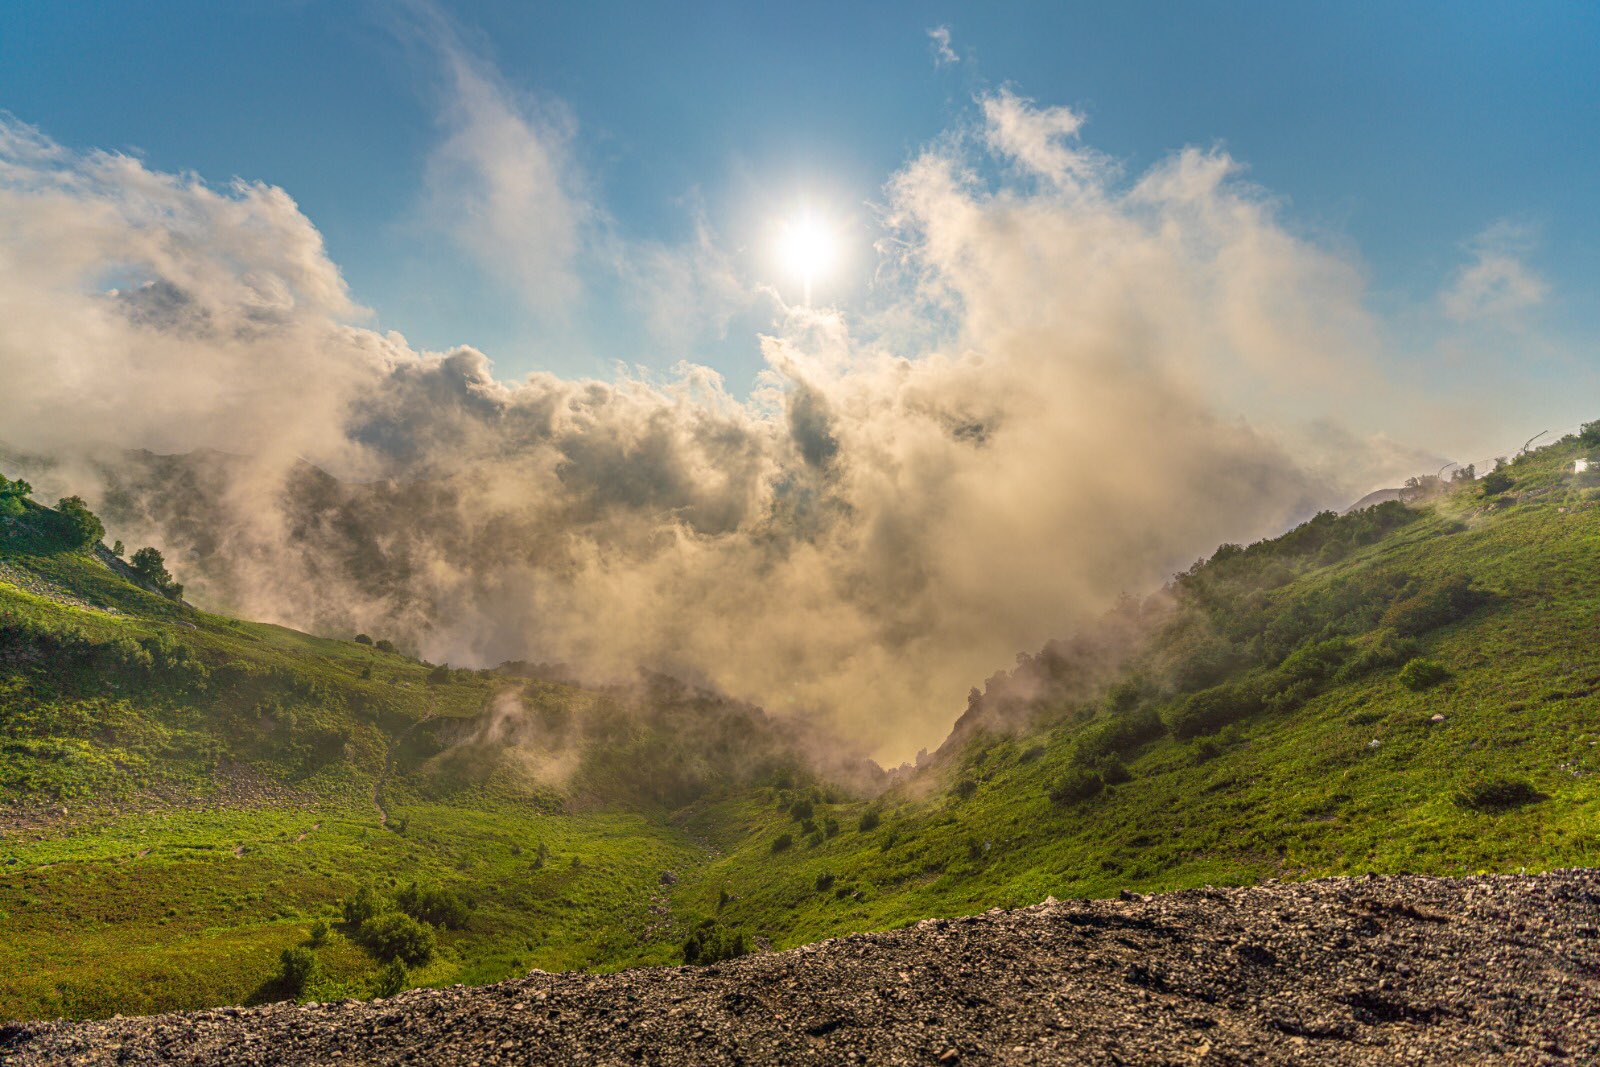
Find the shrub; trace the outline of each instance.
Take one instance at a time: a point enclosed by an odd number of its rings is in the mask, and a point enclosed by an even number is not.
[[[1396,601],[1383,615],[1382,624],[1390,627],[1402,636],[1415,636],[1462,618],[1472,611],[1482,599],[1482,594],[1471,588],[1468,579],[1463,576],[1455,576],[1426,586],[1419,591]]]
[[[690,934],[683,947],[683,959],[686,964],[702,966],[741,956],[748,952],[742,932],[733,931],[719,925],[713,920],[706,920]]]
[[[1141,709],[1108,717],[1090,726],[1081,735],[1074,756],[1075,762],[1087,765],[1109,755],[1130,753],[1141,746],[1160,737],[1167,729],[1154,708],[1147,707]]]
[[[817,892],[824,892],[831,888],[836,880],[836,876],[832,873],[828,872],[819,873],[815,880],[814,887]]]
[[[398,650],[392,641],[385,639],[379,639],[375,644],[375,648],[379,651],[391,654],[398,654]]]
[[[317,958],[312,950],[303,946],[294,946],[283,950],[280,956],[279,970],[274,983],[288,996],[299,997],[316,976],[318,971]]]
[[[814,814],[814,806],[811,798],[803,797],[793,802],[789,809],[789,814],[797,821],[804,823],[810,821]]]
[[[1104,787],[1104,781],[1098,772],[1079,767],[1073,767],[1068,769],[1050,790],[1050,799],[1059,804],[1070,804],[1090,799],[1100,793]]]
[[[1545,800],[1546,796],[1529,783],[1519,779],[1493,778],[1470,783],[1459,790],[1454,798],[1456,805],[1472,810],[1483,811],[1501,811]]]
[[[1189,697],[1171,714],[1169,725],[1176,738],[1187,739],[1215,732],[1225,726],[1259,712],[1262,707],[1262,700],[1255,686],[1235,683],[1204,690]]]
[[[1481,485],[1485,496],[1493,496],[1504,492],[1512,486],[1513,480],[1508,472],[1497,468],[1484,476],[1481,480]]]
[[[435,947],[435,935],[428,926],[401,912],[388,912],[373,916],[360,926],[360,941],[376,957],[385,962],[398,960],[411,967],[425,963],[432,957]]]
[[[319,947],[326,943],[329,933],[329,926],[327,922],[319,919],[312,924],[309,933],[309,944],[313,947]]]
[[[364,633],[358,633],[354,639],[355,643],[361,644],[367,646],[373,646],[373,639],[368,635]]]
[[[397,959],[391,961],[379,971],[374,984],[374,995],[378,997],[391,997],[403,991],[408,984],[409,973],[404,963]]]
[[[1099,769],[1103,783],[1108,786],[1122,784],[1132,780],[1132,774],[1120,758],[1113,756],[1103,762]]]
[[[881,816],[879,812],[875,810],[867,810],[861,817],[859,825],[859,831],[863,833],[869,832],[877,828],[881,823]]]
[[[1417,657],[1406,663],[1397,674],[1398,681],[1407,688],[1416,691],[1421,691],[1441,682],[1450,676],[1450,671],[1436,661],[1423,657]]]
[[[370,886],[360,886],[355,894],[341,903],[344,921],[351,926],[358,929],[378,914],[381,909],[381,901]]]
[[[396,903],[401,911],[420,921],[451,929],[463,929],[467,924],[471,908],[466,900],[453,890],[442,888],[420,889],[413,881],[396,895]]]
[[[956,783],[954,790],[957,797],[961,799],[967,799],[974,795],[977,790],[977,782],[970,778],[963,778]]]
[[[789,849],[794,845],[794,840],[792,834],[785,832],[774,839],[771,845],[771,852],[778,853]]]
[[[1284,658],[1278,669],[1280,676],[1287,681],[1296,682],[1308,680],[1319,682],[1331,676],[1352,653],[1353,643],[1346,637],[1337,637],[1331,639],[1304,645]]]
[[[1374,638],[1343,663],[1334,676],[1338,681],[1352,679],[1376,670],[1402,664],[1415,655],[1417,645],[1414,640],[1400,637],[1390,630],[1379,630]]]

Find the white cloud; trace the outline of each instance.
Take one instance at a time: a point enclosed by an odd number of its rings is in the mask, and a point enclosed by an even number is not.
[[[1060,184],[1078,180],[1095,179],[1105,164],[1104,156],[1077,145],[1078,135],[1085,121],[1083,116],[1065,106],[1039,108],[1033,102],[1004,89],[981,99],[988,147],[998,156],[1007,159],[1025,171]]]
[[[930,40],[935,66],[944,66],[959,63],[961,59],[952,48],[951,39],[951,32],[947,26],[942,25],[927,30],[927,35]]]
[[[1525,262],[1534,238],[1526,227],[1502,221],[1487,228],[1466,245],[1471,258],[1457,270],[1450,283],[1440,294],[1442,308],[1448,317],[1459,322],[1514,324],[1527,312],[1543,304],[1549,294],[1549,285]]]
[[[220,190],[119,157],[68,154],[27,128],[0,127],[0,430],[10,447],[59,455],[137,445],[170,452],[212,447],[253,457],[204,492],[142,494],[139,538],[160,542],[196,595],[260,618],[406,637],[432,660],[565,660],[597,675],[662,668],[774,708],[824,714],[891,759],[939,739],[974,680],[1224,541],[1268,535],[1318,504],[1345,504],[1381,473],[1360,457],[1308,470],[1293,411],[1345,416],[1362,405],[1360,352],[1372,342],[1358,270],[1341,256],[1294,236],[1225,155],[1183,151],[1129,184],[1076,141],[1080,118],[1003,93],[985,100],[981,135],[924,153],[888,183],[877,323],[915,322],[934,306],[950,327],[933,343],[888,329],[866,336],[842,311],[798,308],[762,344],[770,369],[754,398],[739,400],[706,368],[685,367],[668,380],[500,380],[476,349],[418,353],[400,337],[363,328],[315,229],[280,189],[245,183]],[[471,160],[496,122],[519,123],[466,71]],[[345,489],[285,493],[303,456],[348,479]],[[701,284],[659,290],[662,316],[706,301]],[[1009,178],[980,180],[995,155],[1016,165]],[[672,253],[637,264],[645,275],[672,271]],[[1363,442],[1318,426],[1312,439]]]
[[[535,102],[519,96],[490,67],[452,43],[442,52],[450,90],[444,114],[446,137],[430,154],[426,168],[426,216],[490,277],[504,281],[531,307],[552,312],[569,303],[580,291],[579,260],[594,213],[572,151],[577,122],[560,102]]]

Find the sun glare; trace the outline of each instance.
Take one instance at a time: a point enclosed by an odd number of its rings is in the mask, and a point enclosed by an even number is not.
[[[835,235],[830,227],[808,213],[785,224],[781,233],[778,252],[784,269],[803,284],[805,304],[811,304],[813,283],[825,277],[837,259],[837,243]]]

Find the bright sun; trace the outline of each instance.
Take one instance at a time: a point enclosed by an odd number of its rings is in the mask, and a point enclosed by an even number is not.
[[[785,224],[781,233],[778,251],[784,268],[803,283],[806,303],[810,305],[813,282],[824,277],[834,264],[837,257],[837,244],[835,235],[830,227],[810,214],[806,214]]]

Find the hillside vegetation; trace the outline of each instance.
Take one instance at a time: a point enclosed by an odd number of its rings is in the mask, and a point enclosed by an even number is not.
[[[948,741],[916,772],[884,785],[846,756],[819,767],[816,742],[752,709],[657,678],[626,690],[589,690],[518,670],[476,673],[422,663],[368,640],[332,640],[206,614],[122,564],[72,506],[45,510],[15,492],[0,519],[0,922],[10,966],[0,970],[0,1016],[98,1015],[296,995],[316,999],[390,992],[405,985],[487,981],[527,970],[713,960],[744,950],[1037,900],[1372,871],[1452,874],[1592,865],[1600,853],[1600,567],[1600,487],[1571,470],[1600,440],[1590,433],[1523,456],[1482,478],[1415,485],[1408,498],[1344,516],[1325,514],[1272,541],[1221,548],[1154,597],[1127,601],[1099,624],[1050,644],[975,690]]]

